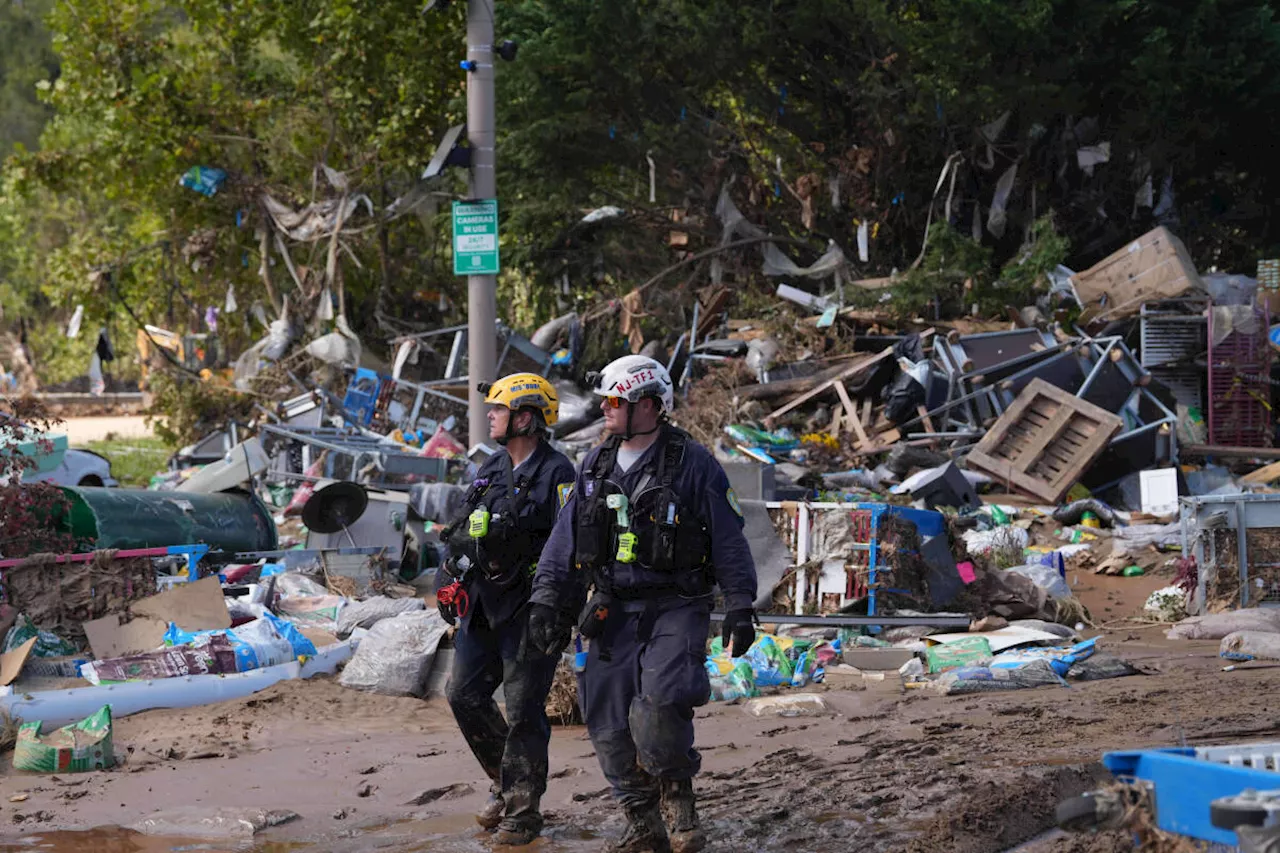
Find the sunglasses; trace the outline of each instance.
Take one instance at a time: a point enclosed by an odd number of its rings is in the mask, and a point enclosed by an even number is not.
[[[613,396],[609,396],[604,398],[607,405],[611,408],[616,409],[621,408],[624,402],[624,398]]]

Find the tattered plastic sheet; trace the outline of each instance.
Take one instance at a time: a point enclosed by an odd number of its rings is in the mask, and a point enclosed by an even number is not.
[[[296,241],[311,242],[331,235],[340,223],[346,223],[359,206],[363,203],[369,215],[374,216],[373,204],[367,195],[359,194],[343,198],[318,201],[296,211],[270,196],[263,194],[262,201],[277,228]]]

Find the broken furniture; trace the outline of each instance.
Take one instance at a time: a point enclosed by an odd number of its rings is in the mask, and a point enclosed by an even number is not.
[[[967,458],[968,466],[991,476],[997,481],[1050,504],[1057,504],[1103,451],[1107,444],[1123,425],[1121,418],[1040,379],[1034,379]]]
[[[1142,367],[1151,373],[1154,378],[1168,388],[1178,403],[1189,408],[1202,408],[1204,404],[1205,370],[1197,363],[1207,350],[1209,301],[1203,297],[1145,303],[1140,308],[1140,359]]]
[[[444,479],[448,470],[448,460],[427,457],[415,452],[409,452],[405,446],[351,427],[338,428],[318,427],[288,427],[264,423],[260,428],[264,446],[275,461],[271,475],[288,479],[308,479],[305,472],[320,451],[329,450],[323,475],[325,480],[346,479],[376,488],[407,490],[411,484],[404,479],[411,477],[423,481],[436,481]]]
[[[836,514],[848,528],[848,540],[841,543],[833,554],[817,554],[823,561],[816,579],[818,608],[830,596],[838,608],[865,598],[868,616],[878,616],[878,594],[884,585],[881,575],[892,572],[892,557],[884,553],[880,539],[885,520],[891,517],[912,523],[922,541],[922,551],[932,552],[928,544],[939,537],[945,545],[946,537],[945,519],[940,513],[880,503],[772,502],[764,505],[771,510],[782,510],[787,519],[796,569],[794,585],[794,613],[800,615],[810,611],[808,592],[811,583],[809,565],[814,559],[815,521],[820,514]],[[943,576],[948,569],[944,562],[930,565],[930,586],[946,586]],[[953,560],[948,570],[954,575],[955,571]]]

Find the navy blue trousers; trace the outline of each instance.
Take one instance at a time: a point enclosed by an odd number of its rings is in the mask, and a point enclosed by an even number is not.
[[[527,619],[527,606],[497,628],[490,627],[482,612],[470,614],[455,634],[455,655],[446,695],[462,734],[487,775],[500,788],[505,804],[505,818],[540,826],[540,799],[546,788],[548,769],[548,746],[551,728],[544,708],[560,657],[528,653],[525,660],[519,660]],[[506,713],[505,719],[493,697],[500,683],[503,687]]]
[[[694,746],[693,709],[710,701],[710,684],[704,661],[710,609],[706,603],[677,600],[660,603],[647,620],[644,612],[614,611],[602,636],[590,643],[585,669],[578,674],[580,703],[600,765],[618,801],[625,807],[643,808],[657,803],[660,779],[690,779],[700,770],[701,758]],[[641,624],[652,621],[646,638]]]

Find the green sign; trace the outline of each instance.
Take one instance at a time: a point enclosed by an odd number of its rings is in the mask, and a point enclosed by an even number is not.
[[[454,272],[458,275],[496,275],[499,271],[498,226],[498,204],[496,199],[464,202],[454,201],[452,208]]]

